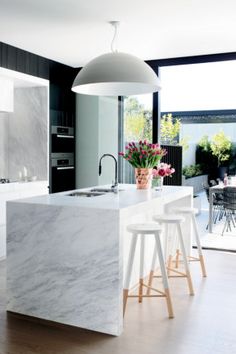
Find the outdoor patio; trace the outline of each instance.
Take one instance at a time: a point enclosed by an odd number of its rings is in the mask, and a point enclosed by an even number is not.
[[[201,213],[197,217],[197,222],[198,222],[201,239],[201,243],[203,248],[212,249],[219,249],[231,251],[236,251],[236,228],[232,228],[232,232],[225,231],[223,237],[221,234],[224,226],[225,218],[220,221],[213,225],[213,232],[209,233],[206,227],[208,223],[209,211],[209,206],[205,192],[204,191],[199,193],[201,200]]]

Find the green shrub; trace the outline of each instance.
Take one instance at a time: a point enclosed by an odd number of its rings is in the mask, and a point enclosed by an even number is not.
[[[232,143],[230,138],[226,136],[224,132],[222,131],[220,131],[212,137],[212,140],[210,144],[212,155],[217,157],[218,162],[218,166],[223,165],[225,162],[230,160],[232,153]]]
[[[204,174],[203,173],[201,169],[201,166],[198,164],[194,165],[191,165],[183,167],[183,175],[187,178],[189,178],[197,176]]]

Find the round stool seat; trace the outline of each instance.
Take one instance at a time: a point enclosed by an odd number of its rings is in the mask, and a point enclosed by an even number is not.
[[[172,208],[172,212],[176,212],[184,214],[191,214],[189,213],[196,215],[198,213],[198,209],[197,208],[189,207],[177,207],[173,209]]]
[[[153,220],[160,223],[181,223],[185,220],[184,219],[182,216],[174,214],[164,214],[160,215],[155,215],[153,216]]]
[[[161,227],[158,225],[154,223],[141,223],[139,224],[131,224],[127,226],[127,230],[132,233],[145,234],[152,234],[156,232],[160,232],[161,231]]]

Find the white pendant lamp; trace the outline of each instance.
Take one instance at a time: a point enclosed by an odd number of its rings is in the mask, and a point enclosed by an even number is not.
[[[121,53],[114,50],[114,44],[117,34],[117,28],[120,22],[114,21],[110,22],[115,29],[114,37],[111,46],[112,52],[104,54],[95,58],[82,68],[75,78],[72,88],[72,91],[81,94],[103,96],[125,96],[149,93],[155,92],[160,90],[160,80],[150,66],[140,59],[135,56],[125,53]]]

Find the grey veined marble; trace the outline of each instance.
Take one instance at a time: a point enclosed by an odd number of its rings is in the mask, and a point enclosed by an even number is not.
[[[26,167],[29,176],[37,176],[39,180],[47,180],[47,158],[48,136],[48,90],[44,87],[31,87],[29,88],[16,88],[14,91],[14,113],[0,113],[0,177],[5,177],[11,180],[19,180],[19,171],[23,172],[23,168]]]
[[[174,206],[192,205],[192,187],[185,187],[165,186],[162,191],[147,191],[137,190],[135,185],[121,185],[120,193],[108,193],[95,198],[72,197],[66,192],[7,202],[7,290],[8,300],[7,309],[14,312],[114,335],[121,334],[123,327],[123,274],[126,269],[131,239],[131,234],[127,232],[127,225],[131,223],[144,222],[151,222],[154,214],[159,214],[167,211]],[[148,237],[145,247],[145,275],[149,275],[154,244],[154,237]],[[137,284],[139,276],[139,257],[137,252],[134,261],[134,267],[131,279],[131,286]],[[189,251],[191,249],[190,224],[186,223],[185,233]]]
[[[29,204],[23,204],[11,203],[8,214],[7,268],[8,310],[27,315],[102,332],[117,335],[121,334],[122,320],[122,305],[121,300],[122,291],[120,282],[122,267],[118,250],[119,239],[117,211],[104,211],[93,209],[88,213],[86,209],[39,205],[33,207]]]

